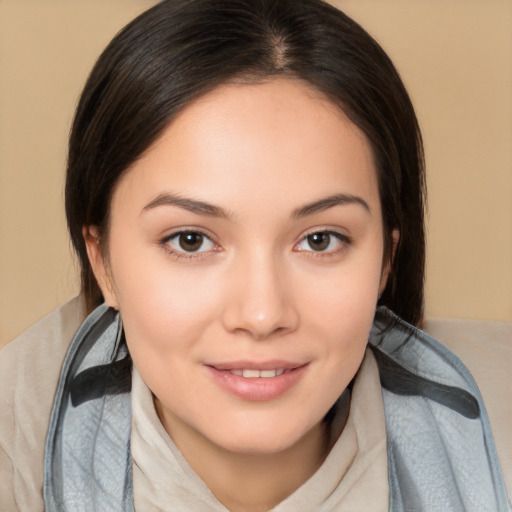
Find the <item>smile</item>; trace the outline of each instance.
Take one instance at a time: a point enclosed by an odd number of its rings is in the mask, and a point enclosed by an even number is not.
[[[255,401],[263,401],[275,399],[292,389],[300,382],[307,372],[309,367],[309,363],[289,363],[276,361],[264,364],[252,363],[237,363],[225,364],[205,365],[214,383],[228,393],[244,400]]]

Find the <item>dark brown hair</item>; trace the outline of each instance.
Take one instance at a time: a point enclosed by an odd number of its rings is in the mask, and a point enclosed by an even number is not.
[[[418,324],[422,317],[425,250],[423,214],[424,210],[424,164],[421,137],[413,107],[397,71],[381,47],[356,23],[340,11],[320,0],[166,0],[153,7],[134,20],[117,35],[99,58],[86,84],[78,105],[70,136],[66,188],[66,213],[71,239],[79,257],[82,271],[82,290],[90,308],[100,303],[102,298],[87,257],[82,231],[83,226],[96,225],[103,240],[108,233],[110,199],[117,181],[156,139],[173,119],[188,103],[218,86],[235,80],[252,82],[282,76],[303,80],[327,96],[365,133],[372,149],[377,171],[385,234],[385,257],[390,260],[392,229],[399,229],[400,237],[387,286],[379,302],[413,324]]]

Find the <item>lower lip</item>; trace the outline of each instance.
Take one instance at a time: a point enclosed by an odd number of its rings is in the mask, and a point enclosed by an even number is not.
[[[308,365],[307,364],[275,377],[265,378],[246,378],[233,374],[228,371],[222,371],[212,367],[206,366],[214,380],[221,388],[242,399],[253,401],[262,401],[275,399],[282,395],[298,383],[305,373]]]

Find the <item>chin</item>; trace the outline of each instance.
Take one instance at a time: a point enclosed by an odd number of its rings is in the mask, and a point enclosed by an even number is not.
[[[310,427],[304,428],[305,421],[295,425],[285,424],[287,415],[282,415],[277,423],[272,421],[266,422],[262,419],[249,424],[245,423],[235,428],[211,433],[210,441],[226,451],[239,454],[250,454],[271,455],[281,453],[317,435],[323,437],[324,424],[322,420]]]

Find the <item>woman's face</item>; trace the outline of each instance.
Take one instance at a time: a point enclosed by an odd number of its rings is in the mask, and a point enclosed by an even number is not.
[[[292,447],[321,424],[322,419],[356,373],[363,357],[379,291],[384,285],[386,271],[382,271],[383,231],[376,175],[369,145],[361,131],[325,98],[302,83],[285,79],[259,84],[222,86],[187,107],[137,163],[119,180],[112,198],[108,261],[104,262],[94,237],[86,237],[92,263],[108,304],[119,308],[133,362],[153,393],[162,422],[180,447],[180,439],[199,438],[212,447],[243,453],[272,453]]]

